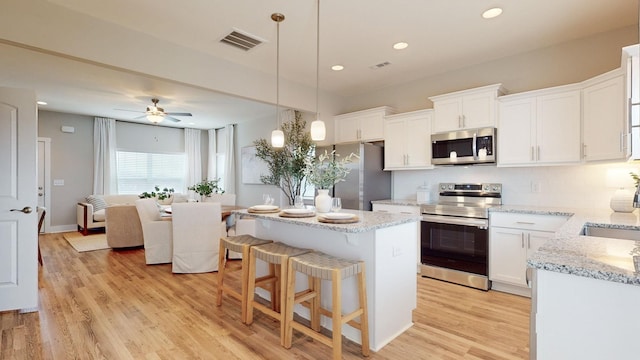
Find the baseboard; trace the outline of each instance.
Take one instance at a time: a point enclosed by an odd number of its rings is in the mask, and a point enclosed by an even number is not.
[[[73,231],[77,231],[77,225],[73,224],[74,225],[66,225],[50,226],[48,232],[51,233],[57,233]]]
[[[499,291],[530,298],[531,296],[531,289],[526,287],[519,286],[492,281],[491,290]]]

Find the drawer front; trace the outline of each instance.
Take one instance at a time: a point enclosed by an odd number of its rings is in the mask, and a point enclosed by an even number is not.
[[[375,212],[383,212],[399,214],[405,214],[420,215],[420,207],[418,206],[401,205],[379,204],[374,203],[372,209]]]
[[[502,227],[520,229],[555,232],[558,229],[568,220],[568,216],[530,214],[516,213],[490,213],[490,226],[495,227]]]

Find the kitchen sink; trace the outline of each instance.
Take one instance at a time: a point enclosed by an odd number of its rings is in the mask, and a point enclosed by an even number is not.
[[[634,240],[640,240],[640,230],[636,230],[613,228],[608,228],[589,226],[588,225],[583,227],[581,234],[582,235],[598,237],[615,238],[619,239]]]

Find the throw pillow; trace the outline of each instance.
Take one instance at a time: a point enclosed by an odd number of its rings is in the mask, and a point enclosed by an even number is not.
[[[95,212],[106,208],[107,204],[103,197],[99,195],[91,195],[86,198],[86,199],[89,204],[93,205],[94,211]]]

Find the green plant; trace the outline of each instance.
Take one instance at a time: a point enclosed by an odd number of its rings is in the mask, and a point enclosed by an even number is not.
[[[260,179],[262,183],[276,186],[282,190],[288,199],[289,205],[293,205],[294,200],[296,195],[300,195],[304,178],[305,160],[312,152],[315,145],[313,144],[309,133],[305,130],[306,122],[302,118],[302,114],[298,111],[294,111],[295,116],[293,121],[281,124],[281,128],[285,136],[285,144],[283,148],[273,148],[269,142],[265,139],[259,139],[253,142],[256,147],[256,157],[262,160],[266,163],[269,170],[269,174],[261,175]]]
[[[188,187],[188,190],[194,191],[202,196],[210,196],[214,193],[219,194],[226,192],[218,186],[220,180],[218,177],[218,179],[210,180],[205,179],[197,183],[192,186]]]
[[[340,155],[335,152],[335,150],[330,153],[326,150],[325,150],[324,154],[321,154],[316,158],[310,156],[305,159],[305,166],[304,173],[308,182],[317,188],[322,189],[329,189],[339,182],[344,181],[351,169],[347,167],[347,164],[352,162],[354,158],[359,158],[356,154],[352,153],[345,157],[339,160]]]
[[[161,190],[160,189],[158,185],[154,186],[155,191],[149,192],[144,192],[138,195],[140,199],[141,198],[156,198],[159,200],[165,200],[169,198],[174,191],[174,189],[172,188],[166,188],[166,187]]]
[[[630,175],[633,179],[635,183],[636,189],[640,183],[640,176],[637,174],[633,172],[629,172]]]

